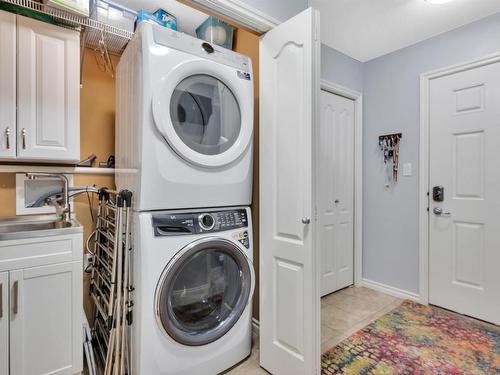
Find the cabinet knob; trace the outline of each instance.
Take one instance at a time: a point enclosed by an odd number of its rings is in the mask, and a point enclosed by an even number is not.
[[[22,139],[22,148],[25,149],[26,149],[26,136],[27,132],[25,128],[24,127],[21,131]]]
[[[16,315],[18,312],[18,281],[16,280],[13,284],[13,296],[12,311],[13,315]]]
[[[306,225],[310,224],[311,221],[309,217],[303,217],[301,221],[302,221],[302,223]]]
[[[8,127],[5,129],[6,143],[6,148],[7,150],[10,149],[10,136],[11,132],[10,127]]]

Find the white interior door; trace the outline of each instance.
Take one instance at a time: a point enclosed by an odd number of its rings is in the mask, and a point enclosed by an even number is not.
[[[313,215],[314,190],[313,137],[319,110],[319,13],[311,8],[269,31],[261,40],[260,47],[260,103],[261,128],[260,135],[260,229],[260,365],[273,374],[299,375],[319,373],[320,357],[319,309],[320,305],[318,261],[314,245],[314,236],[316,225]]]
[[[429,295],[430,303],[500,325],[500,164],[499,160],[500,140],[500,64],[498,62],[432,80],[430,86],[430,185],[431,197],[430,214]],[[444,202],[436,202],[432,196],[433,186],[444,186]]]
[[[318,202],[317,206],[318,218],[318,244],[321,255],[321,295],[323,296],[353,284],[354,244],[353,214],[354,162],[354,101],[326,91],[321,91],[321,108],[320,129],[318,135]]]

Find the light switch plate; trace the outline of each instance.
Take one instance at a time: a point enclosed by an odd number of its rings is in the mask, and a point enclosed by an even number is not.
[[[412,176],[412,164],[410,163],[404,163],[403,166],[403,175],[404,177],[408,177]]]

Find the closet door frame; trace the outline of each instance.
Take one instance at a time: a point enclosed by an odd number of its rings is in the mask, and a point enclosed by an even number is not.
[[[345,97],[354,101],[354,185],[354,211],[353,209],[354,217],[353,223],[354,233],[354,286],[359,287],[363,285],[362,268],[362,215],[363,211],[362,206],[362,179],[363,173],[362,169],[363,161],[363,117],[362,110],[363,106],[361,93],[347,88],[332,82],[325,80],[321,80],[321,90]],[[316,236],[320,235],[318,225],[318,232]],[[316,208],[316,216],[319,214]],[[316,197],[320,196],[317,192]]]

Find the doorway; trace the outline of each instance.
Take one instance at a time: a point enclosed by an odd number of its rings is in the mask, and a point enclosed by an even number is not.
[[[321,114],[318,145],[320,157],[319,161],[318,188],[318,236],[317,243],[320,249],[321,263],[321,297],[354,284],[354,227],[353,223],[354,215],[353,211],[354,201],[354,101],[322,89],[320,97]]]
[[[421,181],[422,195],[428,193],[428,198],[422,199],[421,212],[421,293],[423,301],[466,315],[500,325],[500,274],[497,269],[500,262],[500,220],[498,214],[500,207],[500,178],[498,172],[497,152],[500,135],[498,124],[500,117],[500,89],[497,83],[500,77],[500,54],[479,61],[427,74],[422,76],[422,120]]]
[[[362,144],[362,99],[361,94],[323,80],[321,85],[319,129],[317,137],[318,166],[316,215],[318,224],[316,244],[319,248],[321,263],[320,289],[322,297],[354,284],[359,286],[361,279],[361,211],[362,187],[361,182]]]

